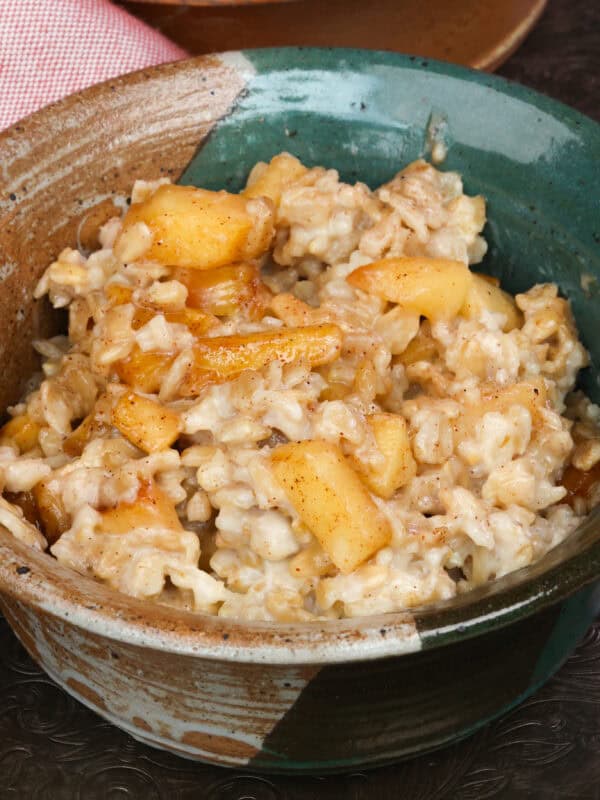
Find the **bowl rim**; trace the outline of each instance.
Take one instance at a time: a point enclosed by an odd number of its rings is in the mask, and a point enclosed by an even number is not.
[[[292,664],[323,664],[366,660],[399,655],[442,646],[509,625],[570,597],[600,577],[600,509],[590,515],[575,532],[537,562],[450,600],[401,612],[332,621],[300,623],[269,623],[247,622],[177,610],[124,595],[60,565],[54,558],[21,544],[0,526],[0,592],[24,605],[111,639],[181,655],[228,661]],[[368,62],[380,62],[400,68],[417,69],[482,85],[499,93],[526,102],[577,127],[580,134],[586,132],[600,150],[600,125],[576,110],[514,82],[453,64],[385,51],[343,48],[260,48],[256,52],[271,55],[287,66],[291,56],[303,53],[338,55],[340,61],[351,54]],[[22,138],[23,123],[31,124],[32,137],[56,111],[66,109],[73,98],[90,103],[99,95],[108,97],[121,85],[151,82],[170,73],[210,70],[219,58],[255,52],[251,50],[201,56],[134,71],[90,87],[51,104],[0,132],[0,152],[16,138]]]

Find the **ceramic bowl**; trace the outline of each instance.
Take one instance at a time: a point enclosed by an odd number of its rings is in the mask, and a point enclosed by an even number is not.
[[[468,193],[484,192],[489,204],[487,270],[500,276],[512,292],[540,280],[556,280],[571,301],[593,363],[582,382],[597,401],[600,338],[597,334],[600,223],[597,188],[600,177],[600,127],[569,109],[500,79],[446,65],[374,51],[292,49],[233,53],[149,69],[90,89],[37,113],[1,135],[2,193],[0,203],[0,404],[4,407],[18,397],[34,365],[30,340],[61,325],[45,303],[34,304],[31,291],[46,265],[64,246],[91,241],[98,223],[114,213],[114,196],[128,192],[134,178],[166,175],[210,187],[239,188],[252,164],[286,148],[308,163],[335,166],[345,179],[380,184],[408,161],[427,152],[433,130],[449,151],[444,167],[462,171]],[[144,742],[195,759],[268,771],[327,772],[384,764],[464,737],[532,692],[557,669],[589,625],[599,605],[596,581],[600,575],[600,526],[594,514],[576,533],[536,564],[454,600],[408,613],[313,625],[244,624],[157,607],[115,593],[0,534],[0,606],[23,644],[54,680],[89,707]]]

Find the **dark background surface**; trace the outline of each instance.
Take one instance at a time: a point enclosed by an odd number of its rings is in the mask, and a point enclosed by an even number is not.
[[[32,662],[0,618],[0,800],[277,800],[492,800],[555,800],[600,800],[600,622],[591,629],[572,658],[549,684],[511,713],[463,743],[393,767],[328,778],[260,777],[192,763],[145,747],[91,713],[53,684]],[[547,11],[519,51],[499,70],[499,74],[532,87],[600,120],[600,0],[550,0]]]

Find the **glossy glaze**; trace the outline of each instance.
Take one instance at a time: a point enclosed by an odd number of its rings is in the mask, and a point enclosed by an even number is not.
[[[468,191],[483,191],[489,199],[491,251],[486,265],[516,291],[540,278],[556,280],[572,298],[584,339],[594,358],[587,385],[594,394],[600,345],[595,333],[594,282],[587,297],[579,281],[583,270],[600,277],[596,222],[599,202],[588,187],[595,182],[600,161],[598,126],[564,107],[488,76],[386,53],[294,50],[233,54],[150,70],[101,86],[47,109],[0,137],[6,192],[0,208],[0,258],[8,265],[0,291],[0,310],[6,322],[0,365],[5,375],[3,402],[14,400],[29,370],[29,340],[49,317],[31,302],[31,290],[44,265],[64,246],[74,244],[80,223],[84,239],[114,207],[112,192],[126,192],[133,177],[179,176],[199,142],[204,145],[182,179],[214,186],[238,187],[251,163],[286,148],[309,162],[337,166],[345,178],[379,182],[392,175],[401,163],[426,153],[432,119],[449,148],[446,166],[464,171]],[[540,563],[457,600],[410,614],[307,626],[244,625],[155,607],[115,594],[16,544],[0,530],[0,604],[26,647],[67,690],[106,717],[145,741],[193,758],[278,771],[333,771],[388,762],[463,736],[524,697],[551,674],[572,649],[598,609],[593,583],[600,573],[599,531],[595,518]],[[226,702],[218,702],[221,683],[227,684]]]

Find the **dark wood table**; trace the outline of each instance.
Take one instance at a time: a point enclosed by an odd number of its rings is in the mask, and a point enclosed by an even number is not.
[[[72,700],[35,666],[0,618],[0,800],[245,800],[499,800],[598,800],[600,796],[600,622],[592,627],[576,652],[555,678],[523,705],[465,742],[393,767],[335,777],[262,777],[195,764],[142,746]],[[553,96],[600,120],[600,0],[550,0],[547,12],[520,50],[500,70],[500,74]]]

